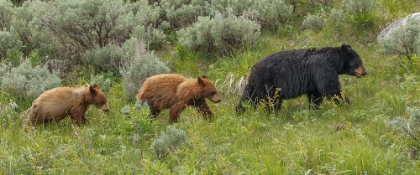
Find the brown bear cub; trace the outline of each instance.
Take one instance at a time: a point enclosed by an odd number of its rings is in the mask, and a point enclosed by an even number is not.
[[[90,104],[92,104],[104,111],[108,111],[107,100],[104,94],[96,84],[92,86],[83,88],[59,87],[55,88],[44,92],[34,101],[27,118],[26,122],[29,127],[51,121],[57,121],[69,116],[74,124],[78,126],[87,121],[85,115],[84,115]]]
[[[142,102],[146,101],[150,108],[151,114],[156,118],[163,109],[170,109],[170,114],[169,123],[177,122],[177,120],[181,112],[188,106],[195,106],[199,112],[207,117],[211,118],[213,114],[205,100],[206,98],[215,103],[217,103],[221,101],[216,88],[212,82],[205,76],[192,79],[187,79],[181,75],[173,74],[162,74],[147,78],[140,89],[138,94],[135,97]]]

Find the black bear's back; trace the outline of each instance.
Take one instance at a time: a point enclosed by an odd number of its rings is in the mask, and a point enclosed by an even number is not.
[[[314,49],[302,49],[298,50],[291,50],[281,51],[270,55],[264,58],[258,62],[253,66],[249,80],[255,82],[249,82],[255,86],[263,86],[256,89],[259,89],[269,87],[280,88],[282,97],[286,99],[299,97],[301,95],[309,91],[311,87],[309,82],[311,82],[311,76],[307,62],[311,57],[310,55],[313,53]]]

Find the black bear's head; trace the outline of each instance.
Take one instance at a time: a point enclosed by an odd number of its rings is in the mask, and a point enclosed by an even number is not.
[[[367,74],[367,72],[364,67],[363,64],[362,60],[358,54],[352,49],[350,45],[343,44],[340,49],[340,53],[342,58],[345,60],[344,67],[344,72],[347,74],[355,76],[359,78],[360,78]]]

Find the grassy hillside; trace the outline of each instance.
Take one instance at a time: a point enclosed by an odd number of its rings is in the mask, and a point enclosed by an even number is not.
[[[36,128],[27,133],[23,132],[22,127],[31,101],[18,99],[0,90],[0,174],[7,174],[418,174],[420,170],[419,152],[420,144],[417,135],[420,130],[420,123],[411,122],[416,118],[420,118],[420,113],[416,109],[420,107],[420,58],[415,56],[411,62],[403,56],[383,55],[375,37],[377,31],[359,32],[358,36],[336,34],[332,27],[318,32],[297,30],[286,35],[270,32],[263,33],[256,47],[247,49],[230,56],[223,56],[210,60],[201,59],[199,53],[193,53],[189,60],[177,60],[176,48],[170,47],[156,54],[171,64],[174,72],[190,77],[206,74],[218,87],[222,96],[222,102],[217,104],[209,102],[216,118],[211,122],[205,120],[192,108],[188,108],[182,113],[178,122],[172,125],[168,124],[168,110],[164,110],[156,120],[149,119],[147,109],[125,99],[121,82],[115,83],[107,93],[110,112],[105,113],[91,106],[86,115],[90,120],[90,124],[83,127],[74,127],[68,119]],[[271,53],[287,49],[332,46],[339,46],[343,43],[347,43],[359,53],[369,74],[362,79],[345,75],[340,76],[343,92],[351,101],[351,105],[339,105],[327,102],[321,105],[320,110],[309,110],[306,97],[284,101],[281,113],[274,115],[262,109],[253,110],[249,109],[243,114],[237,115],[234,110],[239,100],[240,90],[251,66],[260,59]],[[157,140],[162,139],[166,133],[182,144],[173,144],[157,153]],[[398,125],[397,121],[410,123],[411,135],[407,132],[406,125]],[[179,139],[175,134],[181,135]]]
[[[1,93],[2,108],[0,167],[1,172],[8,174],[46,173],[83,174],[87,173],[96,174],[170,174],[174,173],[185,174],[320,174],[414,174],[419,171],[419,163],[417,153],[419,143],[408,135],[388,128],[387,123],[399,116],[408,120],[407,108],[418,107],[420,102],[418,67],[418,62],[404,65],[396,57],[382,55],[375,44],[365,45],[358,43],[350,43],[363,59],[369,75],[360,79],[344,75],[340,77],[345,94],[353,102],[349,106],[324,103],[318,111],[308,110],[305,97],[286,101],[280,114],[276,115],[270,114],[263,110],[249,110],[242,115],[235,115],[234,109],[240,95],[236,93],[229,93],[229,89],[236,87],[227,85],[226,74],[232,73],[234,82],[238,81],[240,76],[245,75],[252,64],[265,55],[277,50],[315,45],[320,42],[297,41],[266,35],[263,39],[268,43],[263,47],[241,53],[234,58],[217,61],[206,73],[222,88],[223,100],[220,104],[210,104],[216,115],[216,119],[211,123],[201,118],[195,110],[188,109],[182,113],[180,120],[174,127],[185,131],[186,141],[164,157],[158,158],[150,144],[167,128],[168,111],[163,112],[154,122],[147,119],[147,111],[134,108],[134,104],[125,102],[122,97],[122,88],[120,84],[115,85],[107,95],[112,112],[104,113],[93,107],[86,114],[90,120],[90,125],[81,128],[73,127],[69,120],[39,128],[25,134],[21,129],[26,111],[20,108],[13,110],[13,102],[8,100],[7,94]],[[325,45],[338,45],[344,41],[326,41]],[[124,115],[120,110],[124,108]]]

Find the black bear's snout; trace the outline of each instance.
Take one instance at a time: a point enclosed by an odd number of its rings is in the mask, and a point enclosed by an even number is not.
[[[363,77],[363,76],[367,75],[367,71],[365,69],[363,65],[361,65],[361,66],[354,70],[354,75],[359,78]]]

